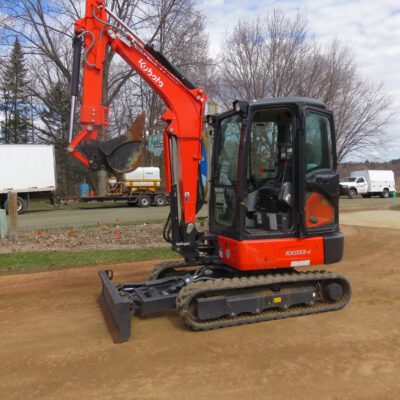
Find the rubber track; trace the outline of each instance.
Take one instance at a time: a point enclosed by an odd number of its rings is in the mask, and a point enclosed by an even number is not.
[[[298,272],[234,278],[227,278],[211,281],[194,282],[183,288],[178,295],[176,302],[181,316],[187,325],[194,330],[208,330],[239,325],[306,315],[338,310],[344,307],[350,299],[351,295],[351,288],[350,284],[346,278],[340,275],[334,273],[323,271],[309,271],[307,272]],[[208,293],[223,294],[223,291],[229,290],[255,288],[256,289],[275,284],[284,283],[313,282],[317,281],[322,282],[331,281],[340,281],[344,287],[344,293],[341,300],[334,303],[330,302],[318,301],[313,305],[309,306],[293,306],[286,310],[268,309],[256,314],[244,314],[233,317],[226,316],[210,321],[203,321],[199,320],[191,313],[190,308],[191,303],[199,296]]]

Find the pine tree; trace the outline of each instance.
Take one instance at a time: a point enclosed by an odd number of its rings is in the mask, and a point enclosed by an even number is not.
[[[4,143],[27,143],[29,139],[28,136],[30,123],[28,114],[29,112],[28,95],[27,80],[27,70],[25,66],[25,61],[20,42],[17,37],[15,41],[8,60],[5,64],[1,80],[1,87],[2,97],[0,100],[0,111],[3,113],[2,118],[0,136],[0,141]]]

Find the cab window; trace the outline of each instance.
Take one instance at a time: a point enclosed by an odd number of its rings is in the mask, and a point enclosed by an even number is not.
[[[292,149],[292,114],[287,110],[262,110],[254,113],[251,124],[250,145],[250,152],[248,173],[248,177],[256,181],[262,181],[276,179],[281,171],[280,161],[287,161],[288,153],[288,148]]]
[[[242,120],[240,115],[236,114],[225,118],[221,121],[220,126],[219,148],[216,151],[216,169],[214,185],[214,208],[215,222],[220,225],[226,227],[230,227],[234,225],[236,213],[236,188],[238,169],[238,158],[239,154]]]
[[[222,120],[220,128],[221,132],[220,141],[220,153],[218,154],[216,183],[220,185],[232,185],[236,183],[237,177],[238,157],[240,141],[240,135],[242,123],[242,118],[238,115],[234,115],[223,120]]]
[[[333,163],[332,142],[330,121],[327,116],[312,112],[308,112],[306,117],[305,132],[306,146],[305,150],[306,172],[323,169],[334,169]]]

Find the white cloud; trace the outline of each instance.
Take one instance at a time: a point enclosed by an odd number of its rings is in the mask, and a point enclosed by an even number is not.
[[[349,45],[354,53],[359,73],[368,80],[378,83],[383,82],[387,93],[393,98],[392,111],[398,113],[400,106],[400,4],[393,0],[294,0],[267,1],[251,0],[203,0],[202,7],[208,18],[208,29],[210,34],[211,50],[213,54],[217,53],[223,40],[239,19],[254,18],[270,11],[274,8],[280,8],[290,15],[300,12],[306,15],[309,22],[310,31],[314,33],[322,43],[327,43],[336,38]],[[387,129],[393,138],[392,144],[380,152],[381,159],[400,158],[400,116],[396,115]]]

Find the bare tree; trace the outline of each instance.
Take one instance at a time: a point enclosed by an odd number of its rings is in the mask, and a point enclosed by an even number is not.
[[[153,46],[159,51],[172,63],[190,80],[196,84],[206,86],[206,90],[212,89],[212,82],[210,71],[214,64],[208,55],[208,37],[205,31],[205,16],[196,8],[194,0],[155,0],[148,10],[149,17],[148,21],[147,32],[143,32],[144,36],[148,35]],[[160,118],[166,105],[157,94],[139,78],[136,78],[137,87],[131,87],[137,95],[136,89],[139,88],[141,105],[147,112],[147,125],[150,133],[158,133],[163,130],[164,124]],[[144,162],[149,165],[158,165],[163,175],[163,159],[146,152]]]
[[[287,17],[282,11],[274,10],[271,14],[249,21],[240,21],[234,28],[233,32],[226,40],[219,58],[219,67],[220,79],[219,96],[228,107],[233,98],[253,99],[266,97],[301,96],[320,99],[334,111],[337,137],[339,162],[351,155],[362,155],[368,148],[384,144],[387,139],[383,129],[389,117],[387,109],[391,99],[384,93],[382,86],[373,84],[359,77],[352,54],[349,48],[335,40],[324,49],[308,30],[307,20],[299,14],[293,18]]]
[[[185,75],[196,84],[200,85],[204,85],[208,70],[212,67],[213,63],[208,54],[208,37],[205,31],[205,17],[200,11],[196,9],[194,0],[155,0],[149,12],[153,17],[149,18],[149,29],[152,34],[151,39],[152,45],[165,56]],[[142,92],[144,96],[145,106],[150,110],[149,121],[150,126],[154,125],[158,126],[160,122],[159,118],[162,112],[164,105],[155,93],[142,85]]]
[[[84,2],[77,2],[73,0],[21,0],[17,3],[13,0],[4,0],[0,6],[0,27],[2,44],[7,45],[10,40],[16,36],[21,37],[24,45],[24,51],[29,57],[31,92],[35,100],[36,122],[40,120],[36,127],[36,136],[38,140],[56,144],[62,165],[63,181],[70,179],[65,175],[70,168],[66,153],[62,151],[67,145],[67,140],[69,107],[68,103],[70,79],[70,66],[72,58],[70,40],[73,34],[73,22],[84,15]],[[152,38],[161,51],[168,49],[183,68],[194,76],[201,76],[196,72],[205,63],[207,42],[201,14],[195,10],[194,1],[176,0],[110,0],[107,5],[132,28],[140,32],[142,37]],[[139,111],[146,110],[151,124],[158,119],[162,107],[160,101],[143,83],[126,63],[121,61],[112,51],[108,51],[105,66],[103,100],[103,104],[110,107],[112,123],[109,130],[110,135],[123,133]],[[192,33],[190,24],[197,25]]]
[[[63,182],[67,180],[72,160],[63,149],[67,147],[67,139],[69,107],[65,107],[66,101],[69,97],[70,76],[70,65],[72,60],[71,41],[74,21],[84,15],[84,3],[71,0],[63,0],[59,1],[51,0],[21,0],[17,2],[10,0],[4,0],[0,6],[0,12],[2,16],[0,23],[2,44],[7,45],[12,37],[19,36],[24,46],[24,53],[30,56],[28,60],[31,84],[31,93],[35,100],[37,114],[36,121],[40,120],[36,127],[37,138],[42,141],[53,143],[58,150],[58,163],[62,165],[60,178]],[[108,51],[104,77],[103,103],[108,106],[118,95],[125,82],[133,75],[132,69],[120,67],[109,69],[115,55]],[[133,17],[138,1],[124,0],[111,0],[108,5],[119,17],[124,19],[130,25],[134,26]],[[148,18],[138,11],[139,18],[135,16],[135,21],[139,23]],[[64,91],[55,97],[54,91],[62,87]]]

